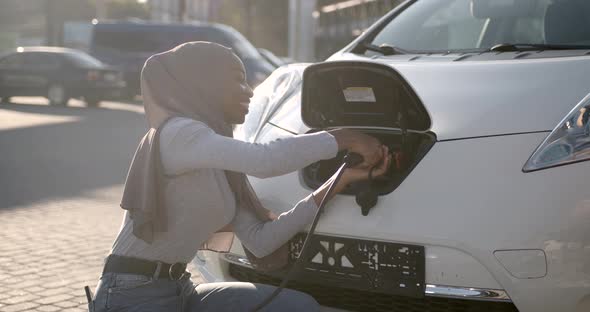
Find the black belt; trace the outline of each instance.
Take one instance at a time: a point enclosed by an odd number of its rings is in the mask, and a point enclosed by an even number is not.
[[[135,274],[153,277],[159,264],[160,264],[160,271],[157,277],[161,279],[165,278],[172,280],[179,280],[185,272],[187,264],[183,263],[177,263],[171,264],[135,258],[120,256],[111,254],[107,257],[103,272],[103,273],[112,273]]]

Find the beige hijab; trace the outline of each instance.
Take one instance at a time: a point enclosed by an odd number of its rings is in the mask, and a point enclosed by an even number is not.
[[[166,231],[167,219],[163,188],[164,178],[160,160],[158,131],[170,117],[181,116],[204,122],[218,134],[232,137],[232,127],[224,121],[221,99],[224,86],[235,77],[234,69],[245,70],[242,62],[230,49],[214,43],[204,42],[188,42],[168,51],[154,55],[146,61],[141,74],[141,88],[147,119],[151,128],[140,142],[129,170],[120,207],[129,211],[133,224],[133,234],[148,243],[152,242],[156,233]],[[239,172],[225,171],[226,177],[235,196],[237,206],[241,209],[251,209],[261,221],[271,220],[271,213],[262,206],[244,174]],[[230,227],[225,227],[219,232],[226,232],[213,235],[201,248],[219,251],[229,251],[233,238]]]

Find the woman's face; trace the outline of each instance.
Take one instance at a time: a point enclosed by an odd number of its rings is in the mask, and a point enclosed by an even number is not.
[[[234,69],[232,72],[230,81],[227,86],[223,88],[226,92],[223,96],[223,113],[226,122],[230,124],[242,124],[248,111],[250,99],[253,95],[253,91],[247,83],[244,69]]]

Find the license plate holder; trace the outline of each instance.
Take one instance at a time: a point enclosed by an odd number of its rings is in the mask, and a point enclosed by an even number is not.
[[[371,241],[314,234],[311,239],[311,244],[306,258],[302,264],[295,280],[318,283],[322,285],[331,286],[419,298],[424,297],[425,281],[425,262],[424,247],[416,245],[386,242]],[[291,265],[299,255],[305,238],[305,234],[300,233],[291,240],[289,246],[289,260]]]

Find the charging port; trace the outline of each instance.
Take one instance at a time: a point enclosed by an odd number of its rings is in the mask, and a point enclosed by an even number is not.
[[[435,134],[428,132],[424,133],[414,132],[407,132],[404,145],[402,148],[402,136],[401,131],[393,130],[362,130],[362,132],[377,138],[384,144],[388,146],[390,151],[394,157],[390,168],[384,176],[376,178],[371,181],[371,189],[378,195],[382,195],[387,194],[393,191],[398,187],[434,144],[436,140]],[[330,178],[335,172],[342,162],[345,152],[341,152],[334,158],[317,162],[305,167],[302,171],[302,178],[306,185],[314,189],[320,186]],[[356,195],[364,187],[360,184],[352,184],[344,189],[342,193]]]

